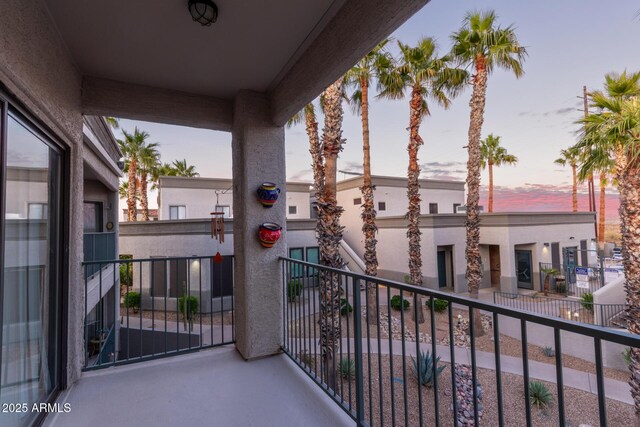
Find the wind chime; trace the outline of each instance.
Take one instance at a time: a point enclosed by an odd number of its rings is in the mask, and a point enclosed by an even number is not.
[[[217,251],[214,257],[214,262],[218,264],[222,263],[222,257],[219,251],[219,247],[220,243],[224,243],[224,212],[214,211],[216,212],[211,212],[211,237],[216,240],[216,247]]]
[[[211,217],[211,237],[216,240],[216,248],[217,250],[213,260],[218,264],[222,263],[223,259],[219,251],[219,247],[221,243],[224,243],[224,211],[215,211],[210,213]],[[219,193],[220,192],[216,191],[216,210],[219,205]],[[224,193],[225,193],[229,190],[225,190]]]

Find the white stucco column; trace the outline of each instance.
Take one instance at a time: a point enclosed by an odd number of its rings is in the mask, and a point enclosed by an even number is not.
[[[238,350],[244,358],[249,359],[270,355],[279,351],[282,340],[282,319],[283,297],[282,269],[278,257],[286,255],[286,232],[285,155],[284,128],[272,124],[268,100],[264,94],[241,90],[235,98],[232,137],[233,175],[233,224],[235,264],[234,269],[236,338]],[[268,249],[261,246],[257,236],[258,228],[264,222],[275,222],[283,227],[282,237],[273,247]],[[282,190],[278,201],[272,208],[265,208],[257,201],[256,191],[261,184],[266,181],[275,183]]]

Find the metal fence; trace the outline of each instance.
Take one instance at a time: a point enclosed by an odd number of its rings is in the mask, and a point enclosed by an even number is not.
[[[625,313],[627,306],[624,304],[596,304],[587,300],[584,301],[564,298],[555,298],[539,296],[527,296],[519,294],[500,292],[494,292],[493,295],[494,304],[505,306],[518,310],[531,312],[578,322],[613,328],[626,328]]]
[[[500,329],[502,325],[519,327],[521,337],[522,382],[517,394],[524,392],[525,410],[520,423],[512,418],[507,421],[514,425],[532,425],[532,415],[529,388],[530,383],[527,326],[543,326],[553,330],[555,355],[548,360],[555,365],[558,418],[559,425],[566,425],[565,397],[563,371],[562,332],[570,332],[592,342],[600,425],[607,425],[602,343],[640,348],[640,337],[623,332],[528,312],[441,292],[286,258],[282,258],[283,288],[283,351],[359,425],[450,425],[454,415],[454,425],[479,425],[484,412],[477,356],[478,327],[481,321],[492,338],[490,345],[494,354],[495,395],[489,397],[497,408],[495,425],[503,426],[506,421],[503,395],[514,391],[503,391]],[[306,276],[318,274],[321,284],[315,289],[291,277],[290,271],[304,271]],[[437,356],[431,365],[416,362],[423,351]],[[424,302],[426,323],[419,323]],[[404,298],[410,303],[406,310],[394,310],[403,306]],[[336,286],[324,286],[330,279]],[[369,285],[370,291],[363,291],[360,287]],[[428,380],[431,387],[421,387]],[[511,323],[504,325],[505,315]]]
[[[84,257],[84,262],[114,260],[116,257],[116,232],[101,232],[99,233],[84,233],[83,237]],[[100,264],[91,264],[91,266],[85,269],[85,274],[90,276],[95,274],[101,266]]]
[[[85,262],[85,318],[84,327],[85,357],[84,369],[87,370],[167,356],[235,342],[233,276],[233,256],[223,256],[220,261],[211,256],[192,256],[148,259],[127,259]]]

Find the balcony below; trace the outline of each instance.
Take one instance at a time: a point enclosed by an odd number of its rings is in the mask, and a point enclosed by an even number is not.
[[[70,413],[51,414],[43,425],[50,427],[81,427],[93,425],[134,426],[139,427],[165,425],[221,425],[228,426],[275,425],[334,426],[353,425],[353,421],[284,354],[248,362],[243,360],[234,348],[229,346],[168,358],[84,373],[80,380],[61,395],[57,402],[61,404],[70,403]]]

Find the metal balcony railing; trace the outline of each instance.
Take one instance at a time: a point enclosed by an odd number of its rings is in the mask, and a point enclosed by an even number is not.
[[[84,368],[86,370],[174,355],[235,342],[233,275],[233,256],[225,256],[217,260],[212,256],[191,256],[187,257],[167,257],[147,259],[127,259],[85,262],[85,308],[84,337],[86,353]],[[97,271],[92,277],[88,271]]]
[[[438,291],[326,267],[289,258],[281,258],[283,277],[283,351],[359,425],[533,425],[534,415],[531,400],[531,382],[543,370],[555,384],[548,387],[554,394],[558,425],[567,425],[567,408],[576,402],[565,398],[565,378],[570,387],[577,387],[576,372],[562,365],[579,342],[580,351],[591,350],[591,374],[581,372],[594,378],[597,401],[590,424],[607,425],[607,404],[605,382],[605,358],[612,354],[621,361],[622,351],[629,348],[640,348],[640,337],[625,332],[520,310]],[[547,332],[555,350],[542,362],[534,360],[542,355],[530,353],[530,341],[537,341],[542,330]],[[504,398],[515,394],[525,401],[518,421]],[[432,364],[420,363],[417,355],[430,353]],[[511,347],[502,354],[502,341],[510,339]],[[516,344],[502,332],[518,334]],[[519,376],[519,382],[508,381],[506,374]],[[333,281],[337,286],[323,287],[323,281]],[[616,385],[626,387],[630,399],[628,384],[619,380]],[[488,337],[480,335],[480,323]],[[421,310],[425,317],[425,323],[420,323]]]
[[[116,257],[116,232],[97,232],[95,233],[84,233],[83,237],[84,257],[85,262],[114,260]],[[88,277],[94,275],[102,265],[95,263],[85,268],[85,273]]]
[[[503,305],[521,311],[527,311],[542,314],[546,316],[554,317],[601,326],[613,328],[626,328],[625,312],[628,307],[624,304],[597,304],[592,302],[568,299],[564,298],[555,298],[539,296],[529,296],[518,294],[499,292],[493,292],[493,298],[494,304]]]

